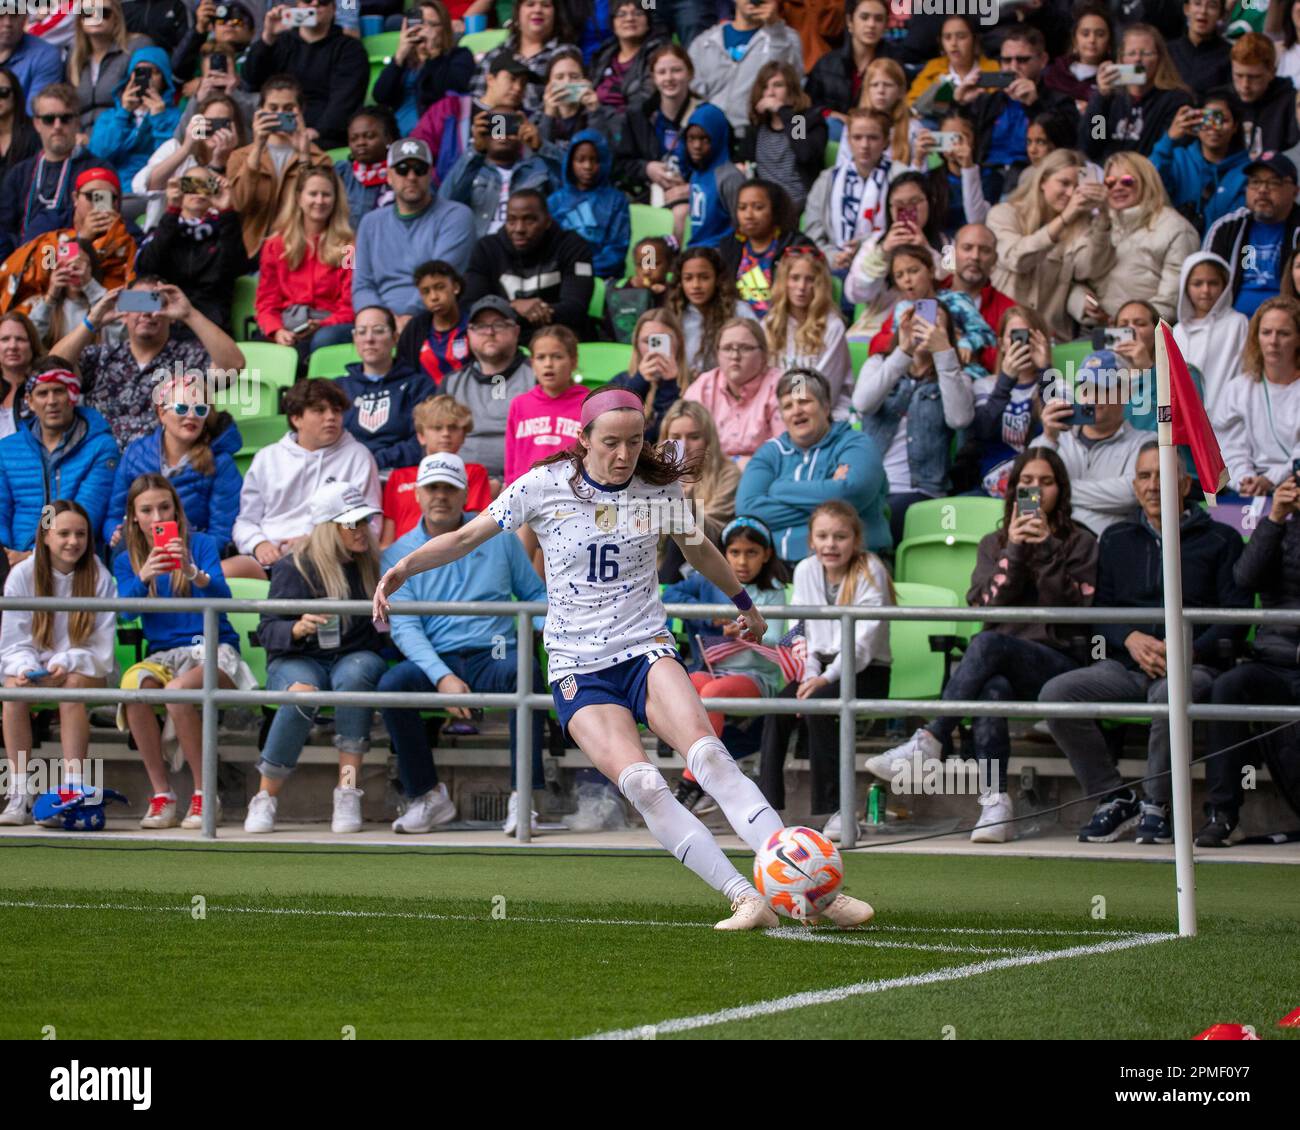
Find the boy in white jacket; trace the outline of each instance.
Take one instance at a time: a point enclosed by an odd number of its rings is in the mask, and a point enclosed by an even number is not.
[[[1239,374],[1249,321],[1247,317],[1234,309],[1229,265],[1213,252],[1199,251],[1188,256],[1181,268],[1174,338],[1188,364],[1198,367],[1202,375],[1204,406],[1212,427],[1221,432],[1225,425],[1226,393],[1231,380]]]

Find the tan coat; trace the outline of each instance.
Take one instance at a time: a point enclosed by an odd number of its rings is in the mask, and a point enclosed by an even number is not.
[[[227,166],[227,175],[231,184],[233,205],[240,214],[244,246],[249,258],[257,255],[263,243],[272,232],[286,193],[286,185],[291,185],[301,160],[297,152],[292,153],[278,179],[276,175],[274,162],[269,152],[264,147],[259,165],[255,167],[249,163],[254,148],[252,144],[231,152]],[[332,166],[329,155],[312,143],[309,155],[310,165]]]

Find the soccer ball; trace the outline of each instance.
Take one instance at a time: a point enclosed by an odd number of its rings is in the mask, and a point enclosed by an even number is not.
[[[818,916],[839,894],[843,881],[843,863],[835,844],[820,832],[806,827],[785,827],[773,834],[755,856],[754,881],[757,889],[779,915],[799,920]]]

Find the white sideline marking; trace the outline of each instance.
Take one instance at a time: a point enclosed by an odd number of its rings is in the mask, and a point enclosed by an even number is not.
[[[1178,935],[1166,933],[1147,933],[1091,945],[1076,946],[1061,950],[1036,952],[936,970],[922,974],[852,984],[831,989],[809,991],[698,1015],[670,1019],[637,1027],[592,1034],[585,1039],[637,1039],[654,1038],[658,1035],[686,1031],[841,1001],[855,997],[894,989],[920,986],[961,980],[1005,969],[1041,964],[1061,959],[1103,954],[1175,939]]]
[[[876,939],[857,931],[816,931],[799,926],[771,928],[763,932],[766,936],[786,940],[825,942],[891,949],[902,949],[945,953],[1018,955],[1035,951],[1011,947],[983,947],[902,942]]]

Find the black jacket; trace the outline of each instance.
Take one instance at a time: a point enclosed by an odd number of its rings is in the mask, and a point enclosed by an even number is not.
[[[1168,50],[1183,80],[1193,91],[1206,92],[1231,83],[1231,45],[1221,36],[1216,34],[1199,45],[1194,45],[1186,35],[1180,37],[1168,43]]]
[[[183,0],[134,0],[122,6],[127,32],[147,35],[155,44],[170,54],[178,45],[192,22]]]
[[[59,207],[53,209],[35,208],[30,226],[24,229],[23,224],[32,183],[41,154],[39,145],[33,154],[11,166],[0,184],[0,262],[22,244],[46,232],[72,226],[74,199],[74,184],[77,176],[86,169],[102,165],[104,161],[83,148],[78,148],[69,159],[71,163]]]
[[[1243,541],[1237,531],[1213,520],[1197,505],[1183,512],[1181,527],[1181,554],[1183,601],[1186,608],[1250,608],[1252,600],[1234,577],[1234,568],[1242,554]],[[1100,539],[1097,594],[1093,603],[1098,608],[1126,607],[1164,609],[1161,543],[1145,517],[1138,520],[1121,522],[1107,528]],[[1245,628],[1231,625],[1195,625],[1192,643],[1193,662],[1219,668],[1227,666],[1227,658],[1219,653],[1219,640],[1243,640]],[[1125,638],[1136,630],[1160,639],[1165,639],[1164,616],[1148,624],[1099,624],[1093,629],[1106,640],[1108,656],[1135,670],[1139,668],[1124,645]]]
[[[855,68],[851,42],[846,34],[844,46],[823,55],[805,79],[805,89],[815,105],[834,111],[845,113],[854,105],[852,87]],[[877,56],[903,61],[903,50],[891,42],[882,40]],[[915,61],[920,64],[926,61],[936,52],[932,52]],[[909,22],[909,27],[920,19],[928,18],[914,15]]]
[[[591,246],[579,234],[563,229],[554,221],[533,250],[517,252],[504,229],[480,239],[473,249],[465,276],[465,289],[460,299],[460,307],[468,309],[480,298],[490,294],[502,297],[509,301],[539,297],[553,308],[555,322],[569,327],[582,339],[588,331],[588,311],[594,289]],[[521,321],[520,343],[527,346],[536,327]]]
[[[1134,151],[1148,157],[1158,141],[1166,132],[1179,108],[1192,102],[1192,95],[1182,90],[1149,90],[1135,103],[1125,88],[1111,95],[1094,94],[1078,124],[1078,145],[1091,160],[1102,163],[1115,152]],[[1105,119],[1104,137],[1098,138],[1093,124],[1098,116]]]
[[[798,131],[793,128],[794,110],[787,105],[778,112],[784,126],[784,137],[793,151],[800,180],[803,185],[805,197],[824,168],[824,158],[828,137],[826,120],[820,109],[815,106],[802,113],[806,120],[806,127]],[[756,161],[758,128],[751,128],[737,146],[738,151],[737,158],[744,161]],[[760,170],[756,175],[764,176]]]
[[[472,54],[467,48],[457,47],[451,51],[426,61],[421,67],[416,78],[415,93],[417,107],[421,115],[431,105],[449,93],[469,93],[477,69]],[[405,78],[408,70],[391,59],[378,74],[373,90],[373,99],[376,104],[386,106],[396,112],[406,98]]]
[[[370,616],[342,617],[340,646],[327,652],[320,648],[314,635],[298,641],[292,637],[292,626],[301,616],[262,614],[257,629],[258,641],[267,652],[269,660],[287,656],[319,657],[326,654],[334,658],[358,651],[382,652],[387,645],[386,639],[375,632]],[[310,581],[297,567],[294,556],[289,555],[272,565],[268,595],[269,599],[302,600],[324,599],[324,590],[312,569]],[[374,595],[363,585],[358,565],[350,562],[343,566],[349,588],[347,599],[368,601]]]
[[[1243,249],[1249,242],[1250,227],[1253,222],[1251,212],[1243,207],[1223,216],[1212,225],[1206,235],[1203,248],[1220,256],[1227,263],[1232,274],[1231,282],[1234,300],[1240,291],[1243,280],[1241,268]],[[1295,204],[1285,221],[1281,258],[1282,264],[1300,245],[1300,204]]]
[[[1295,108],[1296,89],[1288,78],[1274,77],[1260,99],[1250,104],[1242,103],[1231,86],[1218,92],[1227,95],[1235,117],[1242,126],[1242,135],[1251,157],[1255,158],[1267,151],[1285,151],[1300,142],[1300,127],[1297,123]]]
[[[662,160],[665,154],[654,127],[654,117],[660,110],[660,96],[656,91],[638,110],[627,114],[613,146],[613,180],[616,186],[629,195],[633,202],[645,203],[649,198],[650,184],[646,176],[646,165],[651,161]],[[688,99],[684,105],[678,124],[680,132],[684,134],[692,100]],[[683,177],[689,177],[683,141],[681,148],[681,168]]]
[[[323,40],[309,45],[296,30],[280,33],[269,47],[259,38],[252,46],[245,61],[243,79],[250,89],[257,90],[273,75],[287,73],[296,76],[302,84],[306,125],[318,131],[317,143],[323,150],[347,144],[347,119],[362,105],[369,82],[369,63],[366,49],[359,40],[347,35],[335,24]]]
[[[994,124],[1011,102],[1003,90],[994,90],[976,97],[971,106],[971,115],[975,129],[976,143],[975,162],[981,164],[986,160],[991,143]],[[1074,99],[1068,94],[1047,87],[1040,77],[1037,87],[1038,97],[1033,105],[1024,107],[1027,119],[1031,120],[1040,113],[1053,112],[1074,128],[1079,119]]]
[[[179,211],[168,210],[140,248],[135,261],[135,273],[142,275],[156,275],[179,287],[199,311],[227,332],[231,332],[230,315],[230,298],[237,279],[247,267],[239,214],[233,210],[221,213],[212,226],[211,234],[201,240],[191,239],[181,224]]]
[[[662,46],[671,42],[671,32],[666,29],[652,26],[647,38],[630,64],[622,80],[622,88],[627,104],[626,109],[629,113],[640,109],[651,96],[657,94],[651,79],[648,61],[651,55]],[[587,69],[594,88],[603,81],[607,69],[618,54],[619,46],[617,38],[611,36],[596,50]]]
[[[1292,517],[1280,525],[1267,518],[1260,521],[1234,568],[1234,580],[1247,593],[1259,593],[1263,609],[1300,610],[1300,520]],[[1256,659],[1290,667],[1300,667],[1300,626],[1262,623],[1258,628],[1253,646]]]

